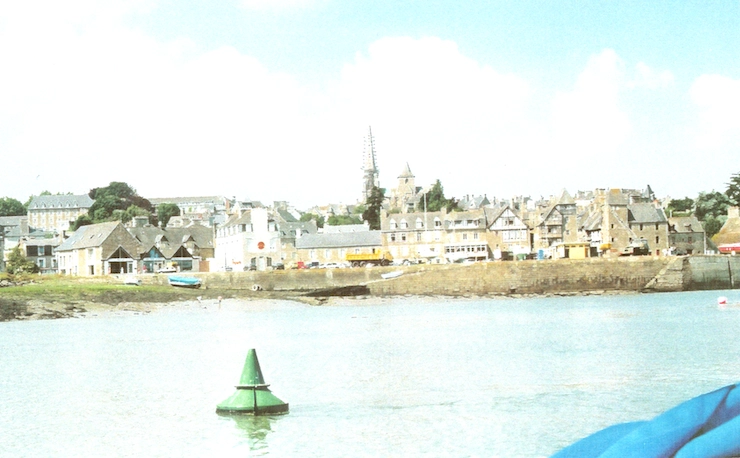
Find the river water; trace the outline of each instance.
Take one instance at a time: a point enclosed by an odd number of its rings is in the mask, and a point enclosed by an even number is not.
[[[309,457],[348,456],[544,457],[590,433],[614,423],[647,419],[689,398],[740,380],[740,307],[718,308],[717,296],[740,300],[740,291],[701,292],[523,299],[461,299],[437,298],[351,299],[320,307],[285,301],[225,301],[220,308],[213,302],[167,307],[149,314],[125,314],[61,320],[0,323],[0,456],[29,457],[68,456],[242,456]],[[290,414],[278,417],[221,417],[214,408],[234,392],[249,348],[256,348],[265,379],[276,396],[290,404]]]

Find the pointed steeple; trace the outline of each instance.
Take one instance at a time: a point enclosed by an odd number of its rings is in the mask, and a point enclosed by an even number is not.
[[[399,176],[398,178],[414,178],[414,176],[410,169],[408,162],[407,162],[402,172]]]
[[[376,161],[376,154],[373,134],[370,126],[369,128],[368,136],[365,138],[363,156],[363,191],[362,202],[365,202],[370,195],[373,187],[379,187],[379,172]]]

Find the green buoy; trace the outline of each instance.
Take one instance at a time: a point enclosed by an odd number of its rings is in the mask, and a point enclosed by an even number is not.
[[[288,403],[284,402],[272,394],[264,380],[255,349],[249,349],[239,383],[236,387],[237,391],[225,401],[217,405],[216,412],[220,414],[265,415],[287,414],[289,409]]]

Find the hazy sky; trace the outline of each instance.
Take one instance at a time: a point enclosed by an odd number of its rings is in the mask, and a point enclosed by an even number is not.
[[[740,1],[669,1],[251,0],[100,0],[0,1],[0,195],[23,200],[42,191],[83,193],[113,181],[126,181],[145,197],[223,195],[264,201],[287,200],[301,208],[324,203],[354,203],[361,194],[363,141],[370,125],[375,136],[381,187],[393,188],[407,161],[420,187],[440,179],[448,197],[470,194],[539,196],[609,187],[643,188],[649,183],[659,196],[694,197],[701,191],[723,190],[732,173],[740,172]]]

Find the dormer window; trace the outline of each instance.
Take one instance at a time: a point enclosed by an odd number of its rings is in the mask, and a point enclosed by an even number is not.
[[[393,230],[397,229],[397,224],[395,220],[393,219],[391,219],[390,222],[390,229]]]

